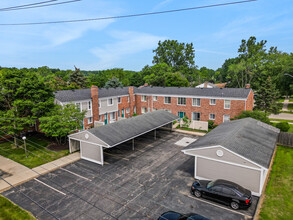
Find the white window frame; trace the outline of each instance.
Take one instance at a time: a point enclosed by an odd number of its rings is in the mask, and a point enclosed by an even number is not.
[[[141,107],[141,113],[143,114],[147,113],[147,108],[145,107]],[[142,110],[145,109],[145,111]]]
[[[156,101],[158,100],[158,96],[153,96],[153,100]]]
[[[88,104],[88,110],[91,110],[92,105],[91,107],[91,101],[89,101]]]
[[[192,106],[199,107],[201,106],[201,99],[199,98],[193,98],[192,101]],[[197,101],[196,102],[195,106],[194,104],[194,100],[197,100],[200,100],[199,101],[199,106],[197,102]]]
[[[170,105],[172,101],[171,97],[169,96],[165,96],[164,99],[164,104],[166,104]],[[166,103],[166,98],[168,98],[169,99],[170,97],[170,103]]]
[[[126,113],[130,113],[130,108],[126,108]]]
[[[141,97],[141,102],[146,102],[147,100],[147,96],[143,95]]]
[[[231,100],[226,100],[225,98],[224,103],[224,109],[231,109]],[[229,102],[229,107],[226,107],[226,102]]]
[[[113,98],[109,98],[108,100],[107,98],[107,105],[109,106],[113,106]],[[109,105],[109,101],[110,99],[112,103],[110,104]]]
[[[121,102],[121,97],[119,96],[118,98],[117,96],[118,104],[122,103]]]
[[[216,103],[216,99],[210,99],[210,105],[216,105]],[[214,104],[212,104],[212,100],[214,100],[215,102]]]
[[[210,113],[209,116],[209,120],[215,120],[215,113]],[[211,118],[211,115],[214,115],[214,118]]]
[[[88,118],[88,123],[92,123],[93,122],[93,118],[91,117]]]
[[[109,115],[110,121],[115,121],[116,120],[116,116],[115,112],[110,112]],[[114,116],[113,118],[111,117]]]
[[[78,102],[74,104],[79,107],[80,112],[82,112],[82,107],[80,102]]]
[[[224,118],[225,120],[225,116],[229,116],[229,120],[226,122],[229,122],[231,120],[230,115],[223,115],[223,122],[225,122]]]
[[[184,97],[177,97],[177,105],[181,105],[185,106],[186,104],[186,98]],[[180,101],[185,100],[185,104],[180,104],[179,101],[180,99]],[[181,103],[182,103],[182,102],[181,101]]]
[[[192,112],[192,120],[195,121],[200,121],[201,115],[201,113],[199,112]],[[195,120],[193,116],[194,116],[194,113],[198,113],[199,115],[199,120]]]
[[[99,100],[99,108],[101,108],[101,100]]]

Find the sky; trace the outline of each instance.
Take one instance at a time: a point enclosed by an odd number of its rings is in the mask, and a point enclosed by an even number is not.
[[[37,25],[31,26],[0,26],[0,66],[7,67],[27,68],[45,66],[62,69],[74,69],[74,65],[83,70],[100,70],[114,68],[122,68],[128,70],[140,71],[145,65],[152,65],[153,51],[157,46],[159,41],[168,39],[186,43],[193,43],[195,51],[195,63],[199,68],[204,66],[213,69],[220,68],[226,59],[236,57],[238,49],[242,39],[247,39],[251,36],[255,36],[258,41],[267,40],[267,47],[276,46],[279,50],[289,53],[293,52],[293,0],[259,0],[249,3],[210,8],[158,15],[75,23]],[[74,3],[31,9],[7,11],[0,10],[0,24],[13,23],[50,21],[104,17],[160,11],[184,8],[239,1],[241,0],[82,0]],[[45,1],[45,0],[0,0],[0,8]],[[62,2],[67,0],[58,0]]]

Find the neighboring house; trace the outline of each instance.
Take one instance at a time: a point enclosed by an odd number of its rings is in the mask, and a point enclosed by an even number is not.
[[[201,84],[196,86],[196,88],[218,88],[216,85],[207,81]]]
[[[87,113],[84,122],[84,128],[95,127],[101,124],[107,124],[125,118],[132,117],[134,113],[138,114],[142,114],[160,109],[163,109],[176,115],[181,118],[185,115],[192,120],[203,121],[213,120],[217,124],[227,121],[241,113],[241,111],[253,109],[253,91],[249,88],[208,88],[178,87],[160,87],[144,86],[137,88],[132,87],[101,89],[93,85],[90,89],[69,90],[59,91],[55,92],[55,103],[62,105],[72,103],[80,107],[81,111],[86,109]]]
[[[270,167],[277,140],[280,130],[274,127],[251,118],[246,118],[237,120],[222,124],[181,151],[190,156],[195,156],[194,169],[194,177],[197,179],[209,179],[207,180],[223,179],[235,182],[244,187],[252,191],[253,194],[258,196],[261,195],[264,184],[267,177],[269,167]]]

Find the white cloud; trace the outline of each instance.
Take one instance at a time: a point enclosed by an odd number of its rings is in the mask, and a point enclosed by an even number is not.
[[[172,2],[174,0],[163,0],[163,1],[159,3],[152,8],[152,11],[158,11],[156,10],[160,9],[166,5]]]
[[[163,40],[167,38],[165,37],[152,35],[147,33],[135,32],[124,32],[116,31],[111,33],[111,36],[117,39],[117,42],[111,44],[107,44],[103,47],[98,47],[91,50],[91,51],[98,59],[98,63],[95,65],[100,69],[107,68],[111,68],[118,64],[116,63],[126,56],[136,54],[143,51],[152,49],[156,47],[159,40]],[[131,62],[131,60],[128,61]]]

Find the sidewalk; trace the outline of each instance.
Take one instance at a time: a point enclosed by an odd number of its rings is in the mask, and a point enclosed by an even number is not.
[[[80,154],[81,153],[78,152],[71,154],[53,161],[34,168],[30,169],[10,159],[0,156],[0,169],[11,175],[4,178],[7,182],[8,182],[14,186],[21,184],[39,176],[39,174],[43,174],[47,173],[74,162],[80,159]],[[0,193],[9,189],[11,186],[1,179],[0,180]]]
[[[288,108],[289,100],[290,99],[286,98],[283,103],[283,106],[282,111],[288,111]]]
[[[200,132],[190,131],[178,129],[172,129],[176,132],[188,134],[199,136],[203,136],[207,133]]]

